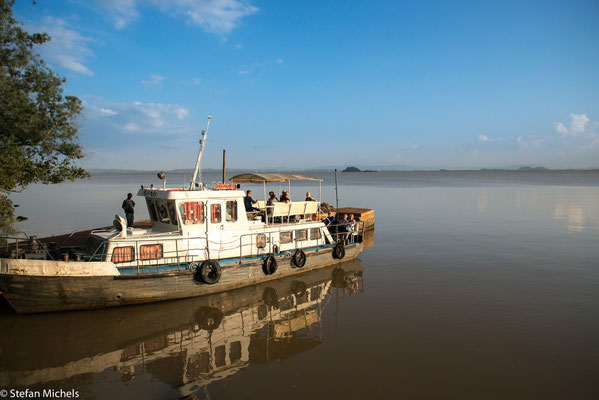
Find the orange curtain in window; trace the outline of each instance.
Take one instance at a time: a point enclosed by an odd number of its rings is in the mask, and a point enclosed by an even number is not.
[[[118,248],[114,248],[112,256],[112,262],[116,263],[125,262],[129,262],[134,260],[134,252],[133,247],[116,247]]]
[[[201,223],[203,219],[203,203],[191,202],[184,203],[185,219],[186,221],[190,221],[194,224]]]
[[[219,204],[212,204],[211,207],[211,222],[214,223],[220,223],[221,221],[221,205]]]
[[[144,245],[140,246],[140,259],[142,260],[146,260],[162,258],[162,245],[160,244],[153,244],[151,245]]]

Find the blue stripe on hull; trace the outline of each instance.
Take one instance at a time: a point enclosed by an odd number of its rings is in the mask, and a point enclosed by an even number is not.
[[[190,266],[189,262],[180,264],[160,265],[133,267],[117,268],[121,275],[132,275],[152,273],[166,273],[183,270],[188,270]],[[268,254],[265,255],[248,257],[243,257],[241,260],[242,263],[247,262],[254,262],[264,260]],[[218,260],[218,263],[223,266],[239,263],[239,258],[228,259]],[[320,249],[332,248],[335,245],[323,245],[317,248]],[[315,247],[307,248],[301,250],[305,251],[312,251],[318,249]],[[274,254],[277,257],[283,256],[287,251]]]

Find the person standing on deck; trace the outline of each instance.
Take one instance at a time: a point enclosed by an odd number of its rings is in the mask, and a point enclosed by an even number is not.
[[[134,222],[134,213],[135,203],[132,199],[132,193],[128,193],[127,195],[127,199],[123,200],[122,207],[125,212],[128,227],[132,227]]]

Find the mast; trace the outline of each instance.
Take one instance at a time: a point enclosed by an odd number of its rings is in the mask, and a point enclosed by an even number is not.
[[[200,185],[202,178],[201,172],[200,165],[204,147],[206,137],[209,127],[211,119],[211,115],[208,115],[208,121],[207,119],[206,129],[202,131],[202,137],[199,142],[200,144],[200,148],[192,180],[190,184],[190,190],[195,190],[196,179],[197,179],[199,174]]]

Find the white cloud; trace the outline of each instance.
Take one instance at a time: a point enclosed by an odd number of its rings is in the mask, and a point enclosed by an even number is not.
[[[109,116],[116,115],[116,112],[113,110],[105,108],[100,108],[99,110],[101,114]]]
[[[114,20],[114,24],[116,29],[122,29],[133,21],[138,18],[139,14],[136,8],[136,0],[98,0],[103,7],[107,9],[109,13]]]
[[[518,143],[521,148],[527,148],[529,144],[528,143],[524,138],[523,136],[520,136],[516,138],[517,143]]]
[[[86,37],[73,30],[67,28],[67,24],[63,19],[46,16],[40,25],[26,25],[26,30],[30,32],[46,32],[51,38],[51,40],[38,47],[40,55],[46,60],[77,74],[92,76],[93,73],[84,63],[87,58],[93,55],[93,52],[87,47],[87,43],[94,40],[92,38]]]
[[[86,107],[88,120],[100,131],[116,130],[125,133],[158,134],[186,134],[193,131],[197,131],[197,127],[192,127],[191,122],[186,122],[190,114],[189,110],[185,107],[175,104],[149,103],[142,103],[138,101],[127,103],[116,103],[104,102],[98,101],[102,104],[93,104]]]
[[[191,80],[187,81],[181,81],[180,84],[187,86],[199,86],[202,84],[202,80],[199,78],[192,78]]]
[[[165,78],[159,75],[153,74],[150,75],[150,80],[143,80],[142,79],[141,84],[146,85],[159,85]]]
[[[277,58],[277,63],[281,64],[284,63],[284,60],[280,58],[278,60]]]
[[[562,122],[554,122],[554,128],[560,135],[565,136],[578,136],[587,132],[587,125],[589,124],[590,120],[585,113],[581,114],[570,113],[571,121],[568,129]]]
[[[115,21],[115,28],[121,29],[139,17],[136,5],[141,4],[145,6],[152,5],[158,8],[161,12],[184,17],[189,24],[198,26],[206,32],[215,33],[223,35],[229,33],[239,26],[241,19],[257,12],[258,8],[244,0],[151,0],[143,2],[136,0],[105,0],[101,3]]]
[[[184,108],[181,107],[175,111],[175,113],[178,119],[181,120],[188,116],[190,111]]]
[[[555,129],[559,134],[563,136],[567,136],[569,132],[568,131],[568,130],[562,122],[554,122],[554,127]]]
[[[570,115],[572,119],[570,130],[574,135],[578,134],[583,133],[586,131],[586,127],[589,121],[590,121],[586,114],[577,114],[571,113]]]
[[[258,69],[262,68],[263,65],[260,63],[254,63],[247,65],[243,65],[238,68],[237,68],[236,72],[240,75],[246,75],[251,74],[257,70]]]
[[[140,129],[139,125],[136,124],[132,122],[128,122],[123,128],[125,131],[132,132],[138,132]]]
[[[486,143],[494,141],[488,137],[487,136],[483,134],[479,134],[478,138],[479,142],[484,142]]]

